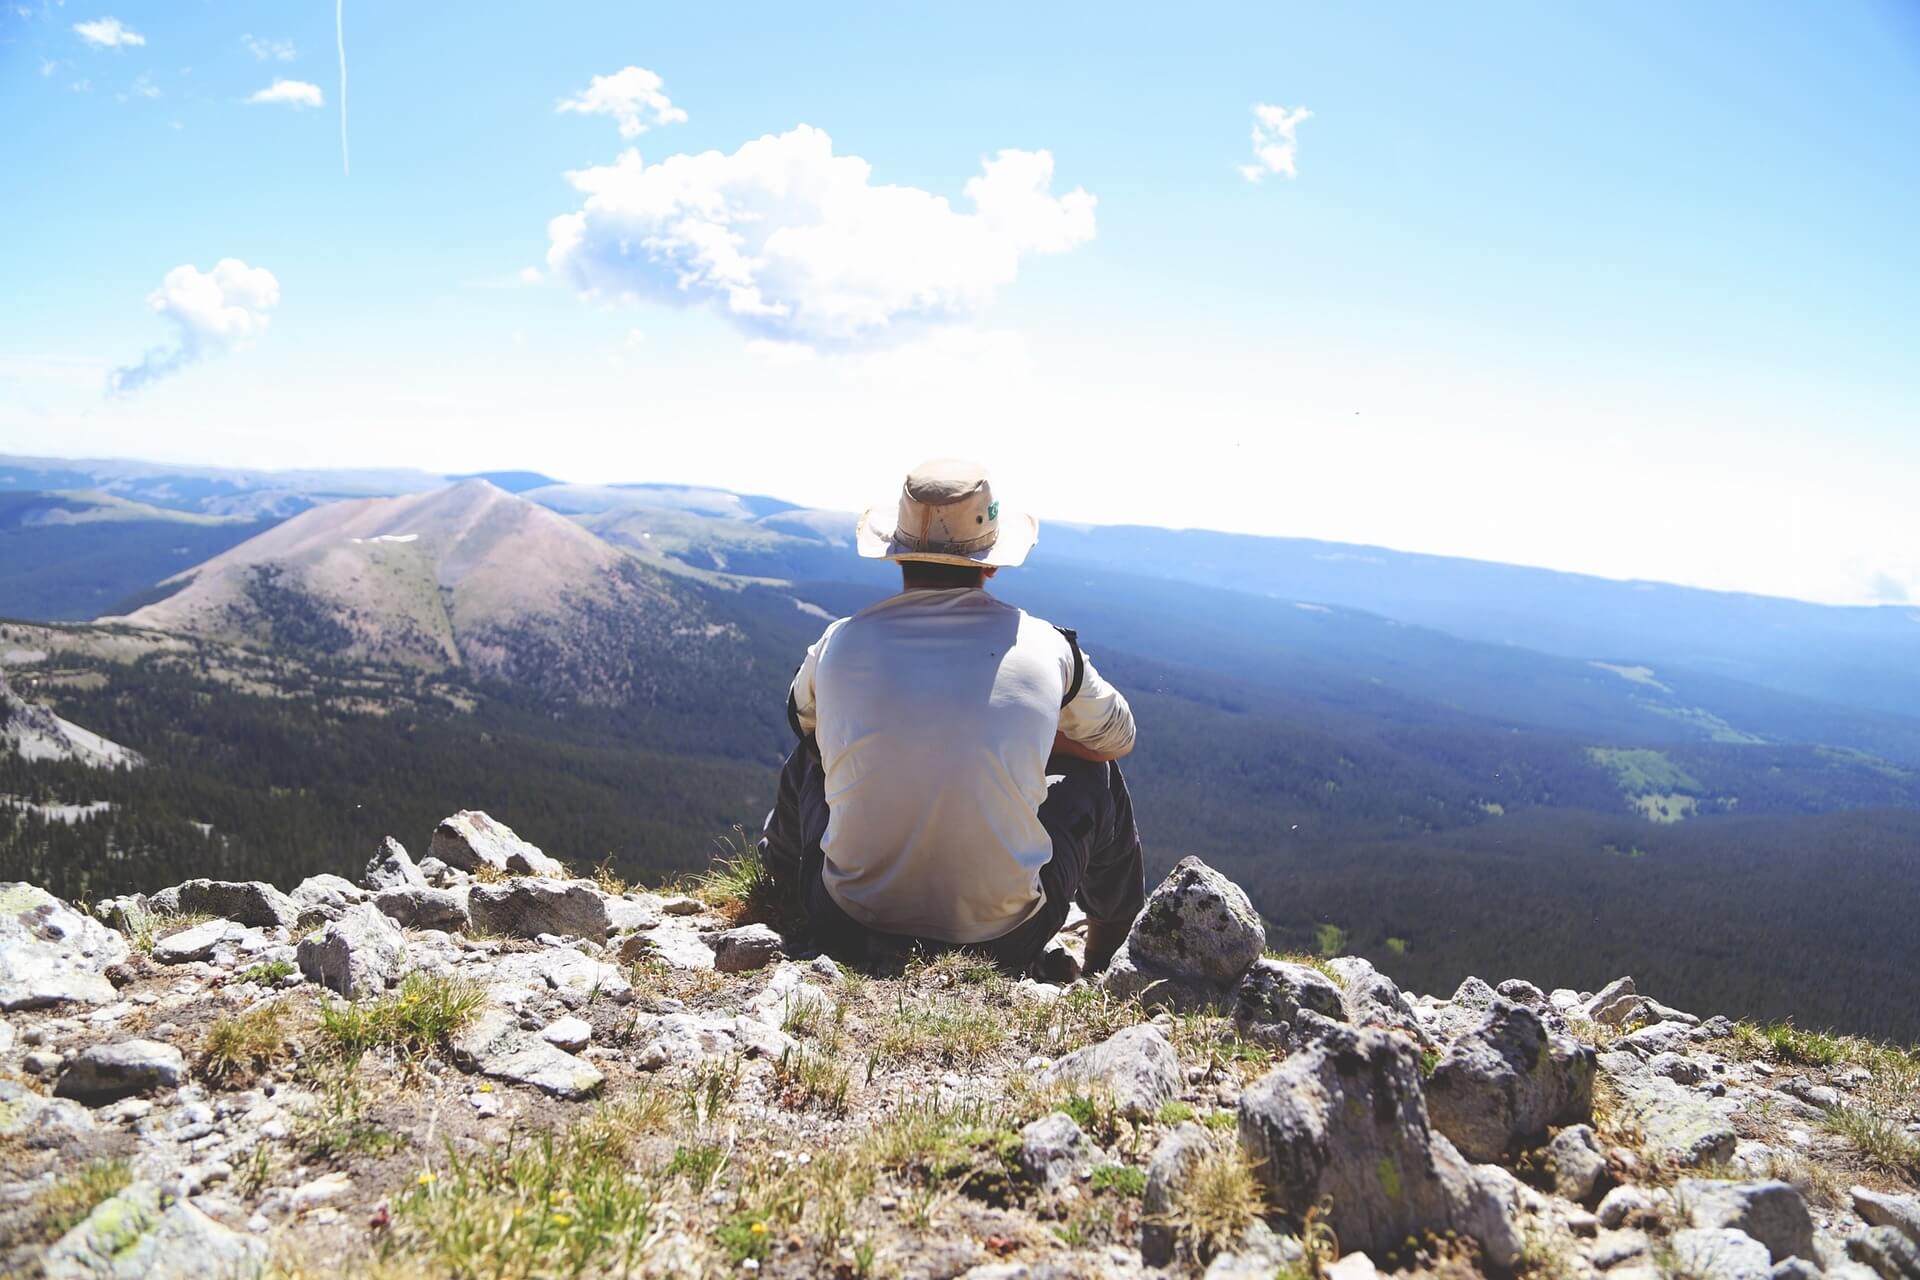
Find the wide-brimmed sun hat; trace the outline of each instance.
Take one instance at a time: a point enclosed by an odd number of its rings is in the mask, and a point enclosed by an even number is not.
[[[901,491],[896,512],[890,518],[876,505],[861,516],[855,531],[858,554],[868,558],[1004,567],[1019,566],[1038,539],[1038,523],[1032,516],[1004,509],[994,497],[985,469],[976,463],[941,458],[923,463],[909,472]]]

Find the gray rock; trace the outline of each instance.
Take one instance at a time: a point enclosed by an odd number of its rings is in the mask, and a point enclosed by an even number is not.
[[[540,1031],[540,1037],[548,1043],[566,1052],[576,1054],[587,1047],[591,1039],[592,1026],[578,1017],[568,1016],[551,1023]]]
[[[1637,993],[1632,977],[1628,976],[1620,978],[1609,984],[1584,1004],[1576,1014],[1587,1021],[1610,1026],[1623,1026],[1643,1017],[1645,1002]]]
[[[1824,1273],[1816,1263],[1800,1257],[1792,1257],[1775,1264],[1769,1274],[1769,1280],[1820,1280]]]
[[[1233,1022],[1243,1036],[1256,1042],[1290,1052],[1322,1039],[1327,1028],[1347,1021],[1344,993],[1333,981],[1311,967],[1262,957],[1254,962],[1235,989],[1231,1009]]]
[[[1555,1194],[1580,1204],[1591,1204],[1607,1179],[1607,1165],[1592,1128],[1586,1124],[1575,1124],[1559,1130],[1548,1146],[1549,1164],[1553,1175]]]
[[[1643,1027],[1619,1039],[1613,1047],[1628,1049],[1650,1057],[1662,1054],[1683,1052],[1692,1042],[1690,1026],[1677,1022],[1662,1022]]]
[[[471,882],[472,876],[467,872],[451,866],[438,858],[429,856],[418,860],[418,870],[428,886],[439,888],[452,888]]]
[[[1647,1257],[1651,1250],[1651,1240],[1643,1230],[1607,1230],[1597,1236],[1593,1245],[1591,1259],[1596,1270],[1608,1270],[1630,1260]]]
[[[663,918],[659,899],[652,895],[631,895],[608,899],[607,904],[611,932],[620,933],[650,930],[658,926]]]
[[[77,1102],[64,1098],[50,1098],[13,1080],[0,1078],[0,1138],[16,1139],[27,1147],[39,1149],[59,1148],[92,1132],[96,1125],[86,1108]]]
[[[1648,1068],[1651,1073],[1674,1081],[1683,1085],[1699,1084],[1706,1076],[1706,1069],[1699,1061],[1676,1052],[1661,1052],[1649,1059]]]
[[[515,874],[555,877],[565,876],[565,871],[561,864],[482,811],[461,811],[442,821],[432,836],[429,853],[451,866],[471,872],[483,867]]]
[[[153,895],[149,903],[160,914],[205,914],[260,928],[284,927],[291,930],[299,926],[301,911],[299,904],[273,886],[262,881],[240,882],[192,879]]]
[[[1469,976],[1461,982],[1448,1002],[1456,1008],[1481,1012],[1491,1009],[1498,998],[1498,993],[1484,981],[1474,976]]]
[[[68,1001],[107,1005],[118,999],[114,986],[102,975],[105,969],[126,959],[130,950],[122,935],[29,884],[10,882],[0,884],[0,1008],[9,1011],[44,1007]]]
[[[1736,1105],[1727,1099],[1708,1097],[1649,1071],[1645,1063],[1630,1053],[1610,1051],[1599,1056],[1599,1065],[1614,1084],[1622,1120],[1639,1129],[1646,1152],[1654,1158],[1690,1168],[1727,1163],[1737,1148],[1737,1135],[1730,1120]]]
[[[400,973],[405,950],[405,938],[398,926],[372,903],[362,903],[348,909],[341,917],[300,942],[296,954],[298,967],[305,977],[353,1000],[381,993]]]
[[[1511,1267],[1520,1250],[1514,1180],[1499,1169],[1470,1166],[1449,1141],[1431,1130],[1422,1090],[1416,1049],[1406,1038],[1376,1029],[1338,1030],[1328,1040],[1297,1054],[1242,1093],[1238,1106],[1239,1139],[1275,1207],[1297,1216],[1330,1196],[1329,1222],[1345,1250],[1393,1251],[1409,1236],[1452,1230],[1478,1241],[1490,1264]]]
[[[1854,1261],[1871,1268],[1884,1280],[1920,1280],[1920,1245],[1895,1226],[1871,1226],[1847,1237],[1846,1244],[1847,1256]]]
[[[187,1200],[169,1200],[151,1183],[138,1183],[97,1205],[88,1216],[48,1249],[43,1263],[46,1280],[203,1280],[256,1275],[266,1267],[268,1242],[228,1230]]]
[[[464,930],[470,925],[466,894],[460,891],[431,888],[424,885],[402,885],[379,890],[372,899],[380,911],[402,926],[421,929]]]
[[[1690,1178],[1676,1185],[1676,1201],[1694,1228],[1734,1228],[1765,1245],[1773,1262],[1795,1257],[1813,1260],[1813,1229],[1807,1207],[1799,1191],[1782,1181],[1740,1183]]]
[[[1430,1035],[1418,1017],[1411,1002],[1391,979],[1362,957],[1342,956],[1327,961],[1327,967],[1335,972],[1343,996],[1347,1021],[1356,1026],[1374,1026],[1411,1036],[1425,1047],[1431,1043]]]
[[[1224,987],[1234,983],[1261,954],[1265,945],[1264,926],[1242,889],[1195,857],[1184,858],[1151,894],[1129,934],[1126,944],[1134,965],[1143,970]]]
[[[1920,1198],[1880,1193],[1856,1184],[1850,1192],[1854,1212],[1864,1221],[1873,1226],[1890,1226],[1898,1229],[1916,1242],[1920,1242]]]
[[[1111,960],[1107,970],[1096,979],[1103,990],[1119,999],[1136,999],[1146,1006],[1184,1011],[1196,1011],[1224,1005],[1230,996],[1231,988],[1204,981],[1177,977],[1150,966],[1143,967],[1135,962],[1128,943],[1123,943]]]
[[[1077,1050],[1059,1059],[1043,1073],[1042,1083],[1103,1091],[1123,1114],[1134,1119],[1150,1119],[1162,1105],[1176,1097],[1184,1081],[1176,1052],[1157,1026],[1142,1024],[1124,1028],[1102,1043]]]
[[[1427,1105],[1433,1127],[1447,1136],[1468,1159],[1485,1163],[1537,1144],[1550,1126],[1585,1123],[1591,1119],[1595,1056],[1592,1047],[1548,1032],[1535,1010],[1497,997],[1477,1028],[1455,1041],[1440,1058],[1426,1084]]]
[[[494,982],[522,985],[540,984],[555,993],[570,1008],[578,1008],[602,997],[623,1005],[633,999],[631,984],[619,967],[595,959],[569,947],[550,947],[538,951],[507,956],[494,964],[493,973]]]
[[[487,1009],[450,1039],[449,1046],[456,1063],[463,1068],[496,1079],[533,1086],[551,1095],[568,1100],[588,1097],[597,1092],[604,1077],[592,1066],[523,1029],[512,1012],[494,1006]]]
[[[1171,1264],[1181,1244],[1172,1220],[1187,1179],[1200,1160],[1212,1147],[1212,1137],[1203,1126],[1190,1121],[1179,1124],[1161,1139],[1150,1160],[1142,1204],[1141,1251],[1143,1263],[1150,1267],[1164,1267]]]
[[[367,895],[365,891],[342,877],[330,874],[320,874],[303,879],[291,892],[290,896],[300,909],[302,925],[308,927],[336,919],[349,907],[366,900]]]
[[[1548,1003],[1545,995],[1535,984],[1519,979],[1508,979],[1498,984],[1495,989],[1497,995],[1510,1001],[1533,1009],[1538,1012],[1551,1007]]]
[[[1728,1228],[1687,1228],[1674,1233],[1669,1242],[1677,1273],[1700,1280],[1767,1280],[1772,1268],[1767,1248],[1739,1230]]]
[[[156,940],[152,950],[152,959],[161,964],[177,964],[203,960],[209,957],[219,943],[242,932],[242,926],[226,919],[214,919],[166,935]]]
[[[368,890],[374,892],[394,888],[430,886],[427,878],[401,843],[392,837],[386,837],[367,865],[361,881]]]
[[[506,882],[474,885],[469,891],[468,908],[473,929],[529,939],[544,934],[579,937],[599,942],[608,937],[609,923],[605,894],[589,881],[523,878]]]
[[[1063,1112],[1054,1112],[1024,1126],[1020,1132],[1020,1147],[1016,1158],[1021,1170],[1038,1185],[1048,1190],[1056,1190],[1072,1184],[1078,1173],[1092,1165],[1097,1151],[1070,1115]]]
[[[67,1062],[54,1091],[57,1097],[74,1099],[92,1106],[141,1093],[180,1086],[185,1078],[185,1061],[180,1050],[169,1044],[147,1039],[132,1039],[109,1044],[97,1044],[86,1048]]]
[[[1602,1227],[1617,1228],[1655,1212],[1655,1203],[1644,1189],[1631,1185],[1621,1185],[1610,1190],[1601,1200],[1596,1209],[1596,1215]]]
[[[708,940],[714,951],[714,968],[721,972],[744,972],[763,968],[784,956],[784,940],[780,934],[765,924],[750,924],[711,935]]]

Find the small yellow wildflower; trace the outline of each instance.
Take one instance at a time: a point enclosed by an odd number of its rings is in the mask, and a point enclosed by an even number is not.
[[[430,1171],[423,1171],[417,1175],[416,1181],[416,1185],[421,1186],[426,1186],[431,1184],[437,1180],[437,1174]]]
[[[570,1225],[573,1220],[572,1215],[562,1212],[553,1214],[551,1219],[554,1225],[564,1227]]]
[[[476,1091],[482,1093],[490,1093],[494,1091],[494,1086],[489,1082],[481,1082],[476,1086]]]
[[[750,1232],[756,1236],[766,1234],[768,1230],[766,1223],[762,1221],[755,1221],[750,1228]]]

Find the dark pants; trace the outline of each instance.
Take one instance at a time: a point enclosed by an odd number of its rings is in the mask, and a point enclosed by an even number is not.
[[[1024,972],[1042,953],[1065,921],[1070,903],[1077,903],[1094,922],[1128,924],[1137,916],[1144,902],[1144,861],[1127,788],[1117,763],[1094,763],[1056,753],[1047,763],[1048,776],[1057,776],[1037,814],[1052,839],[1053,855],[1039,872],[1044,901],[1033,917],[1003,936],[963,948],[987,956],[1007,972]],[[758,851],[775,880],[802,910],[821,950],[855,961],[920,945],[932,950],[954,949],[954,944],[888,934],[865,927],[844,912],[823,886],[821,845],[828,823],[823,771],[815,740],[810,735],[799,743],[784,765],[775,807],[768,816]]]

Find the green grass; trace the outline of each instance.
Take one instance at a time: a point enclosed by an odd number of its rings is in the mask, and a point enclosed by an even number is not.
[[[802,1049],[789,1049],[775,1064],[774,1081],[778,1097],[783,1104],[795,1108],[810,1108],[843,1115],[848,1107],[850,1082],[848,1069],[829,1054]]]
[[[254,965],[240,972],[238,976],[240,980],[270,986],[297,972],[295,964],[282,960],[275,960]]]
[[[1910,1179],[1920,1179],[1920,1143],[1909,1137],[1900,1122],[1862,1107],[1843,1106],[1824,1109],[1822,1123],[1825,1128],[1847,1140],[1874,1167],[1883,1172]]]
[[[881,1060],[932,1057],[944,1063],[973,1063],[1004,1045],[1012,1034],[1004,1012],[979,1001],[956,997],[921,997],[902,989],[893,1007],[883,1014],[874,1053]]]
[[[409,975],[396,993],[367,1001],[325,1001],[319,1006],[320,1034],[324,1045],[337,1058],[351,1063],[373,1048],[387,1049],[414,1058],[442,1049],[449,1037],[473,1018],[485,1003],[485,990],[469,980],[417,973]]]
[[[1404,956],[1408,953],[1409,943],[1405,938],[1390,936],[1384,939],[1384,945],[1389,953],[1396,956]]]
[[[1122,1195],[1137,1198],[1144,1192],[1147,1180],[1146,1171],[1133,1166],[1119,1165],[1100,1165],[1092,1171],[1090,1185],[1096,1191],[1110,1190]]]
[[[384,1156],[403,1150],[408,1144],[406,1137],[387,1129],[368,1118],[366,1101],[351,1068],[347,1067],[321,1082],[319,1107],[298,1117],[294,1128],[294,1139],[310,1159],[336,1162],[353,1155]]]
[[[1623,794],[1629,797],[1666,793],[1701,794],[1705,789],[1699,780],[1675,763],[1663,752],[1648,749],[1591,747],[1586,753],[1594,763],[1610,771]]]
[[[38,1206],[39,1214],[35,1232],[41,1240],[50,1242],[64,1235],[88,1216],[99,1204],[124,1190],[132,1181],[126,1159],[94,1160],[62,1178],[40,1196]]]
[[[258,1072],[288,1059],[293,1051],[289,1038],[289,1019],[285,1004],[274,1000],[236,1015],[226,1015],[216,1019],[201,1042],[197,1073],[214,1085],[250,1081]]]
[[[1346,951],[1348,944],[1348,936],[1346,931],[1330,923],[1322,923],[1316,927],[1316,950],[1320,956],[1328,959],[1340,956]]]
[[[394,1205],[396,1244],[441,1274],[477,1280],[529,1276],[577,1277],[589,1274],[628,1274],[636,1267],[649,1243],[655,1203],[651,1184],[632,1173],[632,1148],[639,1131],[616,1110],[601,1112],[565,1131],[464,1151],[449,1146],[439,1169],[424,1168]]]

